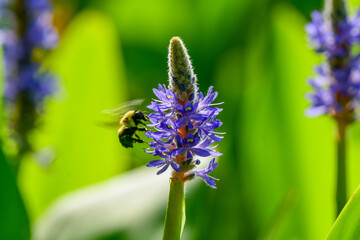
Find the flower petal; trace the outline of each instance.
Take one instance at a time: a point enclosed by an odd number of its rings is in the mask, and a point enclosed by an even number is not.
[[[168,169],[169,165],[170,164],[166,164],[161,170],[157,172],[157,176],[158,175],[164,172]]]
[[[175,171],[180,172],[181,170],[181,166],[177,163],[173,161],[170,162],[172,163],[170,163],[172,167]]]
[[[191,152],[197,155],[202,157],[206,157],[210,155],[211,155],[210,152],[210,150],[198,148],[192,148],[188,150],[192,151]]]
[[[175,124],[176,128],[179,128],[184,125],[187,119],[188,118],[182,117],[184,118],[178,118],[180,119],[176,120]]]
[[[200,177],[211,187],[215,189],[216,189],[216,185],[215,181],[210,178],[206,175]]]
[[[171,154],[173,155],[171,156],[177,156],[183,154],[186,150],[186,148],[182,147],[178,148],[175,148],[177,149],[172,150]]]
[[[165,163],[166,165],[166,160],[154,160],[152,161],[151,161],[145,166],[150,167],[160,167],[164,165]]]

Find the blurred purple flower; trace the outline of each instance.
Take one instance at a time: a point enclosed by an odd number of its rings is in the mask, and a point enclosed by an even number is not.
[[[28,28],[26,32],[26,38],[30,45],[31,46],[37,47],[45,49],[50,49],[54,48],[57,44],[58,40],[58,35],[54,28],[52,24],[52,16],[51,12],[47,11],[44,11],[37,15],[32,17],[33,18],[29,25],[28,24]]]
[[[50,1],[48,0],[25,0],[26,7],[31,11],[33,12],[36,11],[46,11],[51,9],[52,7],[52,5]]]
[[[14,13],[9,9],[13,9],[9,5],[14,1],[2,1],[0,5],[0,44],[3,46],[4,54],[6,85],[4,96],[9,103],[16,102],[20,94],[27,94],[37,109],[42,108],[42,104],[45,97],[53,93],[56,89],[56,82],[54,77],[49,73],[45,71],[39,71],[40,67],[39,62],[34,62],[33,53],[34,49],[41,49],[48,50],[54,48],[58,41],[58,35],[52,23],[52,15],[51,11],[52,5],[48,0],[25,0],[20,7],[26,11],[21,11],[21,16],[17,18],[15,15],[20,13]],[[25,27],[22,32],[18,32],[17,25],[20,24]]]
[[[311,106],[306,112],[308,116],[316,116],[325,114],[329,114],[336,118],[344,111],[352,115],[360,102],[360,92],[359,55],[353,57],[351,50],[354,46],[360,42],[360,10],[354,18],[346,18],[338,22],[325,21],[322,12],[315,11],[311,14],[312,20],[305,28],[311,43],[316,52],[325,54],[328,63],[319,65],[315,69],[316,76],[308,80],[309,85],[314,88],[314,92],[307,94],[307,98],[311,101]],[[350,116],[349,122],[353,121],[354,117]]]

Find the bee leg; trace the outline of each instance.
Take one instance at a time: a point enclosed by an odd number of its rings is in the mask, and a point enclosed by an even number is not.
[[[149,145],[150,147],[149,143],[143,140],[135,133],[135,135],[138,139],[133,138],[134,141],[141,143],[145,143]]]
[[[138,139],[140,139],[141,141],[141,139],[137,134],[136,132],[135,135],[137,138]]]
[[[138,123],[145,126],[147,125],[147,124],[143,122]]]
[[[148,129],[141,127],[142,128],[134,127],[130,127],[129,129],[133,130],[134,132],[139,131],[144,131],[142,132],[150,131]]]
[[[139,139],[133,138],[132,140],[139,143],[143,143],[150,144],[145,141],[141,139]]]
[[[140,143],[144,143],[144,141],[140,139],[134,138],[131,139],[134,141]]]

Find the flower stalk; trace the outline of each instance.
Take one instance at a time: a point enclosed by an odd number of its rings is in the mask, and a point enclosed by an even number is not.
[[[338,216],[341,212],[347,201],[346,176],[346,125],[347,124],[342,121],[338,121],[337,124],[338,131],[337,132],[337,187],[336,194],[337,210],[337,214]]]
[[[172,179],[170,179],[170,189],[168,203],[165,220],[163,235],[163,240],[180,240],[183,229],[185,222],[185,208],[184,187],[184,183],[175,178]]]

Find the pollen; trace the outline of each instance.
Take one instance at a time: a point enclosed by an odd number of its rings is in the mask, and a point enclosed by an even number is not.
[[[191,139],[187,139],[188,144],[189,142],[193,142],[195,140]]]
[[[185,109],[185,111],[189,111],[193,109],[190,107],[189,107]]]
[[[170,129],[173,129],[173,126],[172,125],[168,125],[169,130]]]

